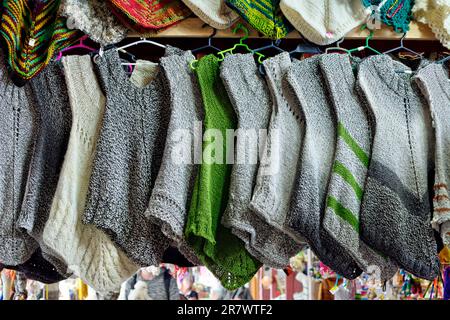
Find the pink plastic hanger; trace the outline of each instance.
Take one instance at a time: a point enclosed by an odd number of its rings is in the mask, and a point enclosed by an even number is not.
[[[91,52],[93,52],[97,51],[97,49],[90,47],[84,44],[84,40],[88,39],[88,36],[86,35],[81,38],[79,43],[75,45],[68,47],[60,51],[58,55],[56,60],[59,61],[60,61],[62,57],[64,52],[75,49],[85,49]]]

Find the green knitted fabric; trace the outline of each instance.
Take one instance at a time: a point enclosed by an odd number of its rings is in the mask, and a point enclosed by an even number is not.
[[[213,55],[208,55],[200,60],[196,69],[205,110],[204,130],[213,129],[222,134],[223,142],[216,140],[216,135],[208,136],[209,131],[205,131],[203,146],[203,162],[199,170],[194,187],[185,233],[186,239],[198,256],[200,260],[221,282],[224,287],[231,290],[240,287],[249,281],[262,265],[246,251],[244,243],[220,223],[227,204],[230,179],[232,166],[226,164],[226,129],[235,129],[237,124],[233,109],[220,78],[220,71],[218,59]],[[208,152],[215,144],[215,140],[219,148],[212,152]],[[215,156],[217,161],[208,161],[207,155]],[[219,155],[223,151],[223,158]]]
[[[283,15],[279,5],[281,0],[225,0],[226,4],[235,11],[254,28],[266,36],[275,39],[279,39],[285,37],[292,29],[292,27],[288,21]]]
[[[409,25],[411,21],[412,17],[412,9],[414,5],[414,0],[387,0],[380,10],[380,17],[381,21],[387,25],[392,26],[396,32],[401,33],[406,33],[409,29]],[[367,7],[372,6],[377,6],[384,0],[362,0],[363,4]]]

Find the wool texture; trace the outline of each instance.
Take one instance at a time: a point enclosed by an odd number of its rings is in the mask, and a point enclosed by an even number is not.
[[[304,236],[314,252],[322,262],[339,274],[349,279],[353,279],[361,274],[361,270],[346,249],[327,233],[323,227],[323,219],[326,206],[326,196],[336,144],[336,130],[337,126],[336,119],[321,71],[319,63],[321,56],[316,56],[302,61],[296,61],[287,74],[287,80],[293,91],[304,122],[304,135],[302,141],[302,147],[299,154],[301,165],[297,167],[295,180],[286,227],[292,232]]]
[[[89,38],[103,46],[105,46],[119,42],[127,36],[128,28],[122,25],[114,15],[112,15],[107,5],[107,2],[99,0],[91,0],[87,1],[83,0],[61,0],[61,4],[59,10],[59,15],[67,18],[66,24],[69,29],[77,29],[88,35]]]
[[[447,114],[447,110],[450,105],[450,83],[446,71],[442,65],[435,64],[431,64],[421,69],[420,69],[415,78],[415,81],[419,86],[423,95],[426,97],[431,114],[434,132],[435,146],[435,172],[433,202],[433,213],[432,226],[439,232],[444,244],[450,247],[450,203],[448,187],[450,183],[450,166],[449,161],[450,156],[449,152],[450,148],[450,119]]]
[[[123,70],[117,50],[108,50],[95,68],[103,92],[106,98],[106,107],[96,148],[84,215],[83,223],[92,225],[104,231],[133,262],[141,266],[159,265],[164,251],[170,244],[159,227],[151,223],[145,215],[155,181],[161,164],[169,120],[169,113],[165,111],[170,104],[169,92],[164,75],[158,69],[159,75],[152,82],[141,88],[134,85]],[[166,55],[176,54],[178,51],[169,46]]]
[[[198,169],[198,165],[193,161],[199,156],[194,154],[196,134],[201,135],[203,115],[203,103],[195,73],[189,68],[189,63],[196,58],[188,51],[180,55],[160,58],[162,71],[167,79],[170,93],[170,119],[168,127],[168,136],[166,142],[161,166],[151,195],[146,214],[152,222],[160,226],[162,231],[180,250],[187,258],[195,263],[199,262],[195,255],[189,248],[185,242],[183,235],[188,213],[191,195]],[[200,132],[194,131],[197,124]]]
[[[368,170],[368,176],[362,202],[360,217],[361,238],[374,249],[393,258],[400,267],[421,278],[434,279],[439,271],[439,262],[436,243],[431,225],[431,213],[429,191],[433,177],[433,150],[430,111],[418,90],[411,82],[410,76],[402,71],[410,69],[384,55],[368,57],[360,65],[358,75],[358,83],[373,114],[371,123],[374,134],[371,159]]]
[[[105,233],[91,225],[83,225],[82,220],[92,167],[95,148],[98,138],[102,119],[105,109],[105,99],[95,76],[90,56],[69,56],[63,58],[64,70],[72,112],[72,124],[68,148],[62,168],[54,198],[51,207],[50,215],[44,230],[43,237],[45,244],[61,256],[72,271],[98,292],[117,291],[122,283],[139,268],[128,259],[122,251],[118,249]]]
[[[287,217],[289,209],[289,205],[295,182],[295,169],[299,164],[299,155],[301,148],[303,132],[303,120],[297,105],[292,102],[293,92],[289,90],[285,77],[292,64],[289,54],[285,52],[264,61],[264,66],[269,89],[271,93],[272,105],[272,112],[268,129],[266,142],[263,147],[263,152],[250,205],[251,209],[270,225],[290,236],[300,245],[305,244],[305,239],[297,233],[291,234],[285,227]]]
[[[204,105],[205,118],[204,123],[205,132],[202,146],[203,150],[203,161],[196,178],[185,231],[186,238],[190,246],[194,249],[200,260],[221,282],[224,287],[231,290],[240,287],[249,281],[262,265],[246,251],[244,243],[232,234],[231,230],[221,224],[222,215],[226,207],[232,166],[226,163],[230,152],[225,140],[227,129],[235,129],[237,120],[230,102],[220,78],[220,70],[218,58],[213,55],[207,55],[199,61],[196,70]]]
[[[203,21],[209,25],[216,29],[226,29],[231,27],[231,25],[239,19],[239,15],[226,5],[224,0],[182,0],[185,5],[197,16]]]
[[[300,249],[291,238],[281,231],[272,227],[250,209],[250,204],[258,170],[260,154],[260,149],[264,148],[265,138],[260,134],[266,134],[272,111],[272,103],[269,90],[264,80],[261,76],[252,54],[237,54],[227,56],[221,64],[221,77],[237,117],[237,125],[234,164],[232,170],[228,203],[221,222],[244,242],[248,251],[255,257],[267,266],[278,268],[284,268],[289,265],[289,258],[296,254]]]
[[[305,37],[312,42],[321,45],[327,45],[335,42],[345,36],[348,32],[364,23],[370,15],[371,11],[363,6],[361,0],[347,0],[343,1],[329,0],[304,0],[300,1],[294,0],[281,0],[280,6],[283,13],[293,26]]]
[[[387,0],[375,15],[376,18],[384,23],[389,26],[392,26],[395,32],[402,33],[409,31],[409,25],[412,19],[412,9],[414,5],[415,0]],[[370,8],[375,8],[381,4],[385,0],[362,0],[363,5]]]
[[[66,26],[66,19],[58,16],[58,10],[61,0],[42,0],[38,1],[30,0],[3,0],[3,12],[0,22],[0,38],[5,49],[5,53],[13,82],[19,86],[23,86],[25,82],[31,79],[43,70],[55,53],[75,43],[83,34],[77,30],[69,30]]]
[[[360,240],[359,214],[370,158],[373,136],[366,105],[357,93],[356,80],[352,69],[352,65],[348,56],[339,54],[321,55],[320,66],[332,101],[332,105],[337,121],[337,138],[332,173],[328,187],[325,213],[323,223],[325,230],[352,256],[363,271],[369,274],[375,273],[385,281],[393,277],[398,268],[392,260],[377,253]]]
[[[256,30],[266,36],[275,39],[279,39],[285,37],[292,29],[292,27],[280,11],[280,0],[225,0],[226,4],[233,9],[247,22]]]

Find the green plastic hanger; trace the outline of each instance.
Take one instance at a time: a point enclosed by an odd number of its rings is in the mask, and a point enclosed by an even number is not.
[[[370,46],[369,41],[373,38],[374,34],[374,32],[375,31],[371,30],[369,36],[366,38],[364,47],[362,46],[348,50],[347,51],[348,54],[350,55],[355,52],[360,52],[368,49],[369,50],[377,54],[382,54],[381,52],[377,50]],[[364,30],[367,26],[365,25],[363,26],[362,26],[361,30]]]

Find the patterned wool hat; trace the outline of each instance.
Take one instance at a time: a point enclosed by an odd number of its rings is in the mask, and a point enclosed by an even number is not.
[[[292,27],[287,20],[282,14],[279,5],[281,0],[225,0],[226,4],[232,8],[250,24],[254,28],[266,36],[277,39],[285,37],[292,29]]]
[[[202,20],[209,25],[217,29],[224,29],[228,28],[235,22],[239,19],[239,15],[232,10],[225,4],[224,0],[182,0],[186,6],[187,6]]]
[[[129,27],[139,32],[143,32],[165,28],[179,22],[189,16],[191,12],[181,1],[177,0],[110,0],[109,3],[113,13],[117,15],[122,22]]]
[[[412,8],[414,4],[414,0],[362,0],[363,5],[373,10],[378,8],[379,12],[376,14],[377,18],[387,25],[393,27],[395,31],[399,33],[403,33],[408,31],[412,16]]]

